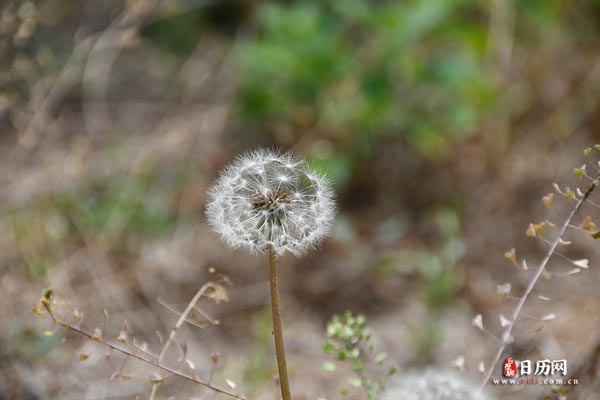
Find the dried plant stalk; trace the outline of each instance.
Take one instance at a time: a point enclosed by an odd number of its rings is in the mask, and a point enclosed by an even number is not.
[[[161,363],[157,360],[151,359],[145,355],[136,353],[125,347],[118,344],[107,341],[100,336],[89,332],[77,326],[67,323],[56,317],[49,302],[49,298],[42,298],[40,302],[53,321],[59,326],[69,331],[75,332],[89,339],[97,342],[111,349],[119,352],[127,356],[138,360],[181,378],[203,386],[215,392],[223,394],[241,400],[245,400],[245,398],[239,395],[222,388],[217,387],[194,376]]]
[[[213,282],[207,282],[201,287],[189,303],[184,311],[180,316],[178,320],[171,330],[168,338],[164,344],[158,357],[157,362],[161,363],[175,337],[177,334],[177,332],[186,320],[188,315],[194,308],[196,304],[209,288],[213,286]],[[157,383],[153,383],[152,391],[150,395],[149,400],[154,400],[159,384]]]
[[[549,248],[533,276],[519,300],[512,313],[512,318],[504,331],[501,338],[500,344],[485,374],[481,386],[481,390],[485,387],[491,376],[495,367],[499,361],[510,337],[513,329],[520,315],[525,303],[542,275],[548,262],[555,253],[556,249],[561,242],[565,232],[576,214],[583,205],[588,199],[600,182],[600,178],[596,178],[572,210],[569,215],[564,221],[560,227],[556,238],[551,243]]]

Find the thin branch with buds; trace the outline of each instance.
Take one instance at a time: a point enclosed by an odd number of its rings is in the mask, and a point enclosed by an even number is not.
[[[600,177],[593,181],[586,192],[581,197],[569,215],[561,225],[556,238],[552,241],[547,251],[538,268],[520,298],[512,313],[512,317],[501,337],[501,342],[486,372],[483,380],[481,384],[481,390],[485,387],[490,378],[495,366],[499,361],[506,346],[511,337],[511,333],[521,313],[525,303],[545,270],[549,260],[552,258],[566,231],[574,217],[592,193],[600,183]]]
[[[68,323],[61,320],[56,317],[53,311],[48,298],[43,298],[40,302],[53,321],[59,326],[69,331],[72,331],[91,340],[95,341],[111,349],[119,352],[127,356],[138,360],[186,380],[203,386],[215,392],[223,394],[241,400],[245,400],[245,398],[239,395],[222,388],[217,387],[194,376],[161,363],[160,361],[152,359],[143,354],[138,354],[123,346],[105,340],[99,335],[88,332],[80,327]]]

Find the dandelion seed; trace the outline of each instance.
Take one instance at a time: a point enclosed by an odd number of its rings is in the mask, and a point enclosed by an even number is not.
[[[209,224],[221,237],[225,243],[235,248],[245,248],[254,253],[262,252],[270,247],[278,254],[289,252],[296,255],[300,255],[313,248],[325,237],[329,234],[335,211],[334,195],[328,181],[324,176],[311,169],[305,161],[296,159],[289,153],[261,149],[254,152],[243,155],[222,171],[220,176],[209,192],[209,200],[206,211]]]

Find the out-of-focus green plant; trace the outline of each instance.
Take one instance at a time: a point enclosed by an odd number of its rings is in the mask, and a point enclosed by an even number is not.
[[[371,2],[365,0],[319,1],[306,0],[287,5],[265,3],[257,8],[257,21],[260,33],[257,37],[244,43],[240,48],[241,80],[239,107],[245,126],[254,126],[257,132],[300,136],[308,131],[317,131],[341,146],[332,156],[350,160],[357,154],[366,156],[381,137],[400,137],[424,155],[437,154],[453,139],[473,133],[480,115],[492,102],[493,86],[483,64],[486,41],[485,19],[476,16],[484,12],[477,2],[462,0],[434,0]]]
[[[425,363],[431,360],[433,349],[444,339],[440,323],[442,313],[453,305],[463,280],[460,271],[456,270],[456,265],[463,256],[464,252],[464,246],[460,234],[460,223],[458,215],[452,209],[441,209],[432,213],[431,222],[437,226],[441,235],[441,243],[438,249],[423,251],[410,251],[405,254],[405,262],[409,262],[416,267],[423,277],[419,286],[419,293],[428,309],[429,314],[423,326],[415,327],[413,334],[416,350],[415,355],[417,363]]]
[[[272,384],[273,373],[273,369],[269,363],[269,359],[271,351],[272,333],[272,320],[270,307],[266,306],[255,314],[253,322],[253,334],[254,338],[249,363],[249,367],[244,378],[245,384],[251,388],[250,390],[255,392],[262,387]]]
[[[459,215],[453,210],[449,208],[443,208],[434,211],[431,215],[431,222],[438,227],[441,237],[441,245],[433,251],[417,251],[412,254],[414,265],[418,266],[419,270],[423,275],[423,282],[421,288],[422,297],[430,310],[436,312],[443,310],[451,304],[459,289],[462,284],[462,277],[455,267],[464,254],[464,245],[460,235],[460,224]]]
[[[122,161],[113,155],[119,151],[107,150],[106,163],[114,168],[73,185],[49,193],[39,194],[34,201],[18,206],[6,205],[0,209],[0,222],[10,227],[9,243],[15,252],[15,269],[24,274],[31,280],[43,281],[64,255],[65,248],[102,237],[110,245],[112,250],[123,256],[139,245],[141,241],[161,238],[173,232],[179,217],[187,212],[183,210],[180,198],[189,180],[184,171],[178,169],[164,170],[152,164],[134,172],[121,169]],[[122,149],[119,144],[114,150]]]
[[[367,373],[368,364],[373,363],[377,365],[382,365],[386,358],[386,353],[380,353],[373,357],[374,349],[371,330],[366,325],[366,318],[362,315],[354,315],[349,311],[340,316],[335,315],[327,325],[327,336],[329,340],[323,345],[323,350],[327,353],[334,355],[339,362],[349,362],[356,377],[348,382],[356,388],[363,388],[369,400],[377,400],[380,393],[384,388],[388,377],[397,372],[397,367],[393,365],[389,367],[386,374],[376,380],[372,380]],[[332,372],[337,370],[336,364],[328,362],[324,365],[325,369]],[[348,389],[342,389],[342,394],[348,394]]]
[[[460,223],[459,214],[450,208],[440,208],[432,212],[428,219],[430,224],[434,227],[438,237],[438,244],[435,246],[394,251],[386,255],[380,271],[382,278],[399,273],[410,275],[418,274],[417,289],[416,294],[425,306],[428,314],[422,322],[409,327],[413,342],[415,362],[425,364],[431,360],[433,350],[444,337],[440,325],[441,315],[456,303],[458,293],[463,283],[463,277],[457,265],[464,254],[464,245],[460,235]]]
[[[173,16],[159,19],[152,23],[142,29],[141,34],[148,39],[160,47],[178,56],[186,56],[190,54],[196,45],[198,40],[206,26],[205,18],[202,7],[183,13],[177,13]]]
[[[120,235],[134,233],[146,236],[160,236],[171,232],[175,222],[175,210],[171,208],[170,198],[151,197],[146,194],[151,184],[146,182],[132,180],[118,183],[100,180],[75,193],[67,193],[59,198],[60,204],[82,228],[92,233],[109,232],[117,239]]]

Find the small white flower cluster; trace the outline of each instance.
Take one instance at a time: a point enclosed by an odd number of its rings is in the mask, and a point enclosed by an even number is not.
[[[210,190],[206,213],[210,225],[221,237],[225,243],[235,248],[245,247],[254,253],[264,251],[270,247],[278,254],[289,252],[296,255],[300,255],[313,248],[329,233],[335,212],[334,194],[326,178],[309,167],[306,161],[296,159],[292,154],[264,149],[260,149],[239,157],[221,172],[220,176]]]
[[[381,397],[381,400],[494,400],[488,393],[480,391],[476,385],[466,379],[461,375],[453,371],[437,370],[427,370],[419,372],[414,372],[404,375],[398,375],[387,383],[387,388]]]

